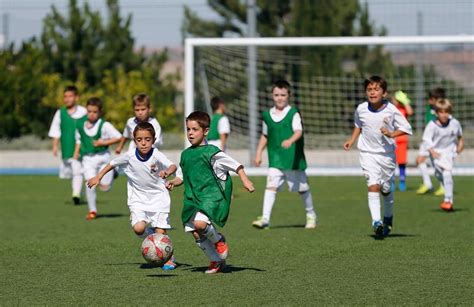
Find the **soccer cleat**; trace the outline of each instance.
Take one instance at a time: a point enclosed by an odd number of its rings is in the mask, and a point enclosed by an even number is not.
[[[445,190],[444,192],[444,188],[441,184],[439,187],[434,193],[435,196],[444,196]]]
[[[225,262],[224,260],[222,261],[211,261],[209,266],[207,270],[203,273],[208,274],[215,274],[221,272],[225,267]]]
[[[80,203],[80,197],[76,196],[73,196],[72,199],[74,205],[79,205]]]
[[[317,225],[316,220],[316,215],[314,214],[307,214],[306,217],[306,221],[305,228],[308,229],[312,229],[316,228]]]
[[[382,222],[380,221],[375,221],[373,224],[373,228],[375,235],[376,238],[383,238],[383,233],[384,227]]]
[[[87,214],[86,219],[87,220],[91,220],[96,219],[97,215],[95,211],[91,211]]]
[[[453,211],[453,206],[451,202],[445,202],[447,201],[443,202],[440,206],[441,209],[447,212]]]
[[[163,270],[174,270],[177,266],[177,264],[176,264],[174,256],[172,256],[162,267]]]
[[[226,241],[224,235],[220,234],[221,235],[221,239],[216,243],[215,242],[215,247],[218,254],[219,254],[219,258],[223,260],[227,259],[228,255],[228,246],[226,243]]]
[[[399,190],[403,192],[406,191],[406,185],[405,181],[400,181],[399,184]]]
[[[419,188],[416,190],[416,194],[421,195],[426,194],[430,192],[432,192],[432,188],[429,188],[423,184],[421,184]]]
[[[269,224],[268,220],[262,217],[258,217],[258,219],[252,222],[252,225],[257,228],[260,229],[267,229],[269,228]]]
[[[389,235],[393,227],[393,223],[392,225],[393,220],[393,216],[391,217],[384,217],[383,224],[383,236],[386,237]]]

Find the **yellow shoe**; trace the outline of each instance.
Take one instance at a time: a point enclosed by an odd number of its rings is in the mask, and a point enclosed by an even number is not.
[[[434,193],[435,196],[444,196],[445,190],[444,192],[444,187],[440,185],[439,187]]]
[[[426,194],[433,191],[429,188],[423,184],[421,184],[419,188],[416,190],[416,194],[421,195]]]

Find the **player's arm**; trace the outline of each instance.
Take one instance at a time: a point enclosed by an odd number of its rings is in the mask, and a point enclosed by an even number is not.
[[[397,130],[390,132],[386,127],[382,127],[381,130],[382,134],[386,136],[391,138],[395,138],[399,136],[406,135],[410,134],[402,130]]]
[[[252,182],[250,180],[246,174],[242,165],[241,165],[237,168],[236,172],[245,188],[246,189],[251,193],[255,191],[255,189]]]
[[[171,180],[166,181],[165,185],[167,189],[171,191],[175,186],[179,186],[183,184],[183,175],[182,170],[181,168],[177,168],[176,173],[176,177]]]
[[[52,141],[52,151],[54,156],[58,156],[57,155],[59,144],[60,139],[58,138],[53,138]]]
[[[346,151],[350,150],[350,149],[355,141],[359,136],[361,133],[362,129],[358,127],[354,127],[351,137],[344,143],[343,147]]]
[[[283,148],[288,148],[299,139],[302,137],[302,130],[296,130],[292,136],[288,139],[282,142],[282,144],[281,144]]]
[[[116,155],[117,154],[120,154],[122,150],[127,139],[123,135],[120,139],[120,140],[115,150]]]
[[[464,139],[462,135],[461,135],[457,137],[459,138],[458,139],[456,151],[458,154],[462,152],[464,148]]]
[[[78,160],[80,155],[81,139],[80,135],[77,129],[75,131],[75,146],[73,154],[73,159]]]
[[[431,156],[435,159],[439,158],[440,154],[434,150],[433,137],[434,139],[434,128],[435,128],[434,124],[430,123],[426,126],[426,127],[423,133],[422,140]]]
[[[159,172],[159,176],[164,179],[168,178],[171,175],[176,172],[177,168],[178,167],[174,164],[172,164],[165,170],[163,170]]]
[[[255,161],[254,162],[256,166],[260,166],[260,165],[262,161],[262,157],[263,151],[266,147],[267,143],[267,139],[266,135],[262,134],[259,141],[256,151]]]
[[[109,146],[116,143],[120,142],[122,136],[109,122],[105,122],[103,128],[103,133],[104,139],[100,139],[93,142],[94,147],[105,146]]]
[[[87,181],[87,186],[90,188],[92,188],[100,183],[100,181],[105,175],[106,174],[114,168],[109,162],[96,176],[92,178]]]
[[[60,112],[58,109],[55,114],[51,123],[50,130],[49,128],[48,136],[52,138],[52,151],[54,156],[57,156],[59,145],[61,133],[60,124]]]

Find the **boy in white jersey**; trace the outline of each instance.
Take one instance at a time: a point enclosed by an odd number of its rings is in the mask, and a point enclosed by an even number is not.
[[[430,157],[435,170],[435,176],[444,187],[444,200],[440,207],[446,211],[453,211],[453,181],[452,174],[454,158],[464,149],[464,141],[462,135],[462,129],[458,120],[451,116],[452,110],[452,105],[450,101],[446,99],[440,99],[435,103],[435,107],[437,119],[429,122],[424,131],[422,141],[430,155]]]
[[[80,202],[80,197],[83,179],[82,174],[82,166],[80,161],[73,159],[75,144],[75,137],[76,121],[86,115],[86,110],[84,107],[77,104],[79,97],[77,88],[74,86],[67,86],[64,90],[63,95],[63,99],[65,106],[57,110],[52,121],[48,135],[49,137],[53,138],[52,149],[54,156],[57,156],[59,143],[61,147],[62,162],[60,166],[59,177],[62,179],[72,179],[72,199],[74,204],[78,205]]]
[[[154,142],[154,147],[157,148],[162,145],[161,127],[156,118],[150,116],[151,110],[151,105],[149,96],[143,93],[141,93],[134,96],[132,100],[135,116],[128,119],[125,127],[123,133],[122,137],[118,146],[116,147],[115,152],[116,154],[120,154],[123,148],[126,141],[130,139],[129,147],[129,151],[135,152],[136,145],[133,139],[133,132],[136,126],[140,122],[148,122],[153,125],[155,132],[156,138]]]
[[[153,125],[147,122],[140,122],[136,126],[133,132],[134,140],[136,147],[135,151],[130,151],[114,159],[101,170],[98,175],[92,178],[87,182],[90,189],[98,184],[107,173],[116,167],[121,167],[128,178],[127,184],[128,206],[131,214],[130,219],[132,227],[135,233],[140,236],[154,232],[163,234],[167,234],[167,229],[171,228],[169,221],[170,207],[170,198],[169,193],[165,185],[165,179],[176,171],[176,165],[172,162],[162,153],[153,147],[155,140],[155,133]],[[162,267],[166,270],[173,270],[176,266],[173,258]],[[152,229],[146,227],[151,224]]]
[[[207,138],[209,144],[216,146],[224,152],[226,148],[227,139],[230,132],[230,125],[228,117],[225,114],[225,104],[223,100],[216,96],[211,99],[211,106],[213,113],[211,120],[209,132]]]
[[[306,213],[306,221],[305,228],[310,229],[316,228],[316,222],[317,218],[313,205],[312,197],[305,170],[307,166],[304,151],[304,141],[302,120],[299,112],[296,108],[289,105],[290,90],[292,86],[285,80],[277,80],[272,87],[272,98],[275,105],[271,109],[262,113],[263,122],[262,125],[262,134],[257,148],[255,160],[256,167],[261,165],[263,150],[267,147],[269,162],[269,169],[263,203],[263,212],[261,216],[251,224],[258,229],[265,229],[270,227],[270,217],[277,193],[286,181],[291,192],[298,192],[302,198]]]
[[[354,128],[351,138],[342,145],[347,152],[358,138],[357,146],[360,153],[360,163],[366,179],[368,188],[368,204],[372,219],[372,226],[377,239],[381,239],[389,234],[392,228],[393,218],[394,193],[391,187],[394,176],[396,164],[395,159],[395,137],[413,133],[411,127],[406,119],[394,105],[385,100],[387,93],[387,82],[379,76],[373,76],[365,80],[364,84],[368,101],[359,104],[354,116]],[[384,207],[384,216],[383,223],[381,218],[380,191],[383,195]]]
[[[99,98],[93,97],[86,102],[87,116],[77,121],[76,132],[76,146],[74,154],[75,159],[82,158],[85,181],[92,178],[112,159],[108,150],[108,146],[119,142],[121,135],[112,125],[101,118],[102,108],[102,103]],[[89,212],[86,217],[87,220],[95,219],[97,215],[96,198],[96,188],[91,189],[86,189],[86,193]],[[102,191],[106,191],[110,190],[114,178],[112,173],[102,179],[99,186]]]

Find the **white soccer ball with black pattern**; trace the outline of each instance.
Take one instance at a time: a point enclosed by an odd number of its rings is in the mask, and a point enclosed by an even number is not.
[[[173,248],[172,243],[169,236],[161,234],[155,233],[147,236],[142,243],[141,247],[141,251],[144,258],[147,262],[155,266],[161,267],[170,259],[173,253]]]

